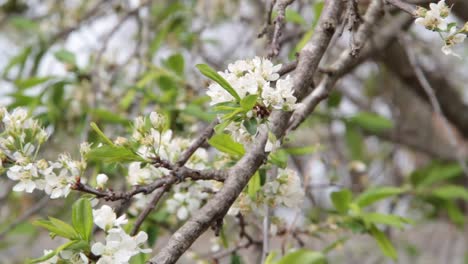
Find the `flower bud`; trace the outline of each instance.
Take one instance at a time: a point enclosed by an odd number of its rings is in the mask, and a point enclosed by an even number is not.
[[[160,131],[165,127],[166,122],[165,117],[160,114],[156,112],[151,112],[150,115],[150,119],[152,127]]]
[[[119,137],[121,136],[117,137],[114,141],[115,144],[119,146],[122,146],[128,143],[128,139],[123,137]]]
[[[416,10],[414,11],[414,15],[417,17],[425,17],[428,10],[426,8],[418,6]]]
[[[96,178],[97,185],[99,188],[103,188],[105,184],[106,184],[108,180],[108,176],[105,174],[98,174]]]
[[[468,33],[468,23],[467,21],[464,25],[464,27],[462,29],[463,32]]]

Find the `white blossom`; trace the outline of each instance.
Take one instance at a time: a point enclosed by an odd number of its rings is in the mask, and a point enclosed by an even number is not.
[[[176,213],[177,218],[180,220],[186,220],[191,213],[196,210],[200,208],[201,203],[200,200],[193,196],[188,192],[182,193],[184,192],[175,192],[172,198],[166,200],[167,210],[172,213]]]
[[[38,181],[39,176],[37,168],[32,162],[24,166],[18,165],[13,166],[8,170],[7,175],[10,179],[16,181],[20,181],[13,187],[13,191],[19,192],[24,191],[28,193],[32,193],[36,189],[42,189]]]
[[[107,205],[103,205],[100,209],[93,209],[93,213],[94,223],[99,227],[104,230],[109,230],[114,227],[118,227],[122,225],[127,223],[128,221],[125,216],[126,215],[123,215],[117,218],[116,214],[111,207]]]
[[[98,174],[96,177],[97,186],[101,188],[103,188],[107,182],[108,180],[108,176],[105,174]]]
[[[156,112],[151,112],[149,118],[150,116],[150,120],[152,127],[160,131],[163,129],[166,123],[165,117],[160,114]]]
[[[268,200],[272,201],[274,204],[283,205],[287,207],[294,208],[299,207],[302,203],[305,195],[299,176],[296,171],[289,169],[282,169],[278,171],[277,178],[265,184],[263,188],[264,188],[265,194]]]
[[[141,231],[136,235],[132,237],[124,232],[121,228],[114,228],[109,230],[107,235],[105,244],[98,242],[92,245],[91,252],[95,255],[100,256],[100,258],[97,262],[97,264],[124,264],[129,263],[130,258],[140,253],[150,253],[152,249],[142,249],[141,247],[143,243],[145,243],[148,237],[145,232]]]
[[[463,43],[466,38],[466,34],[461,33],[457,33],[459,32],[456,27],[455,25],[453,28],[452,26],[449,32],[450,34],[445,40],[445,44],[442,48],[442,52],[446,55],[452,55],[460,58],[461,57],[452,50],[453,46],[459,44]]]
[[[53,172],[51,172],[45,175],[45,186],[44,191],[53,199],[63,197],[67,197],[71,190],[71,185],[74,181],[74,177],[70,176],[67,169],[61,169],[59,175],[58,175]]]
[[[60,252],[60,256],[65,260],[67,260],[66,264],[67,263],[72,264],[88,264],[89,262],[88,258],[87,257],[84,253],[80,252],[75,252],[68,250],[64,250]]]

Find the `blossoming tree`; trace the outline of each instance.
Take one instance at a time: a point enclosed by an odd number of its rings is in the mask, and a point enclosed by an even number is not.
[[[459,65],[465,70],[463,44],[468,32],[468,9],[465,2],[414,3],[400,0],[343,1],[339,0],[313,1],[276,0],[270,1],[140,1],[65,1],[59,4],[12,1],[3,2],[0,26],[11,29],[27,41],[3,65],[3,84],[8,87],[0,114],[0,170],[4,192],[0,197],[2,210],[8,214],[1,226],[0,235],[9,249],[23,227],[34,241],[47,240],[37,243],[43,254],[24,251],[16,261],[34,263],[225,263],[314,263],[339,262],[340,248],[361,240],[357,233],[371,237],[381,251],[370,254],[395,259],[403,252],[394,229],[411,230],[423,220],[441,221],[440,215],[447,215],[450,222],[462,227],[466,218],[468,195],[465,139],[468,135],[467,105],[446,74],[431,74],[423,60],[432,58],[419,49],[430,44],[434,48],[431,55]],[[76,36],[83,38],[90,29],[108,32],[97,41],[98,48],[79,52]],[[240,23],[256,35],[243,30],[238,40],[222,32],[224,22],[231,33]],[[111,43],[122,42],[126,45],[112,49]],[[108,29],[106,19],[112,19],[116,24]],[[51,236],[45,239],[37,230],[43,230]],[[434,44],[419,39],[435,37]],[[230,42],[221,39],[209,40],[219,34]],[[55,66],[48,70],[46,61],[52,61]],[[414,36],[406,32],[414,24]],[[120,30],[122,41],[114,40]],[[380,75],[374,73],[378,62]]]

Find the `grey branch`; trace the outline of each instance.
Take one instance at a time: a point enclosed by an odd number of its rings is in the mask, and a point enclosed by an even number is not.
[[[149,263],[161,264],[175,263],[179,258],[206,229],[216,220],[223,218],[229,208],[247,184],[250,178],[266,159],[267,155],[264,150],[268,135],[267,131],[261,130],[253,145],[237,163],[237,164],[228,171],[228,176],[222,189],[211,199],[190,219],[178,230],[174,233],[167,243]],[[343,1],[339,0],[331,1],[327,1],[319,21],[319,25],[316,32],[310,41],[301,52],[299,58],[294,78],[295,89],[295,93],[298,99],[302,99],[306,94],[308,88],[311,84],[313,75],[330,42],[343,10]],[[270,118],[272,131],[279,139],[283,136],[289,120],[290,114],[283,112],[274,112]]]

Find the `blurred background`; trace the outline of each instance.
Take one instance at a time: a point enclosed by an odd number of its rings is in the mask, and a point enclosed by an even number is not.
[[[310,146],[310,151],[290,158],[289,165],[299,171],[306,188],[307,202],[301,213],[279,209],[274,213],[292,225],[319,227],[328,221],[327,210],[331,208],[330,192],[349,187],[356,195],[374,186],[425,186],[424,191],[406,193],[373,205],[373,211],[400,215],[414,219],[414,224],[401,230],[391,228],[386,231],[399,252],[399,260],[393,262],[383,257],[372,238],[343,231],[313,231],[306,234],[280,234],[273,243],[279,249],[288,243],[302,244],[311,249],[320,249],[342,237],[347,236],[330,254],[330,263],[468,263],[468,231],[466,222],[468,213],[468,172],[464,167],[468,151],[468,44],[459,45],[455,49],[462,59],[444,55],[440,50],[444,43],[437,34],[414,24],[410,16],[388,6],[383,17],[373,30],[376,37],[370,40],[365,54],[349,73],[339,81],[330,96],[285,143],[289,147]],[[42,152],[44,157],[55,157],[64,150],[76,156],[80,142],[93,139],[88,124],[95,121],[111,136],[125,133],[136,116],[158,110],[170,117],[172,130],[182,133],[195,133],[215,117],[208,109],[206,93],[207,81],[194,69],[196,63],[205,63],[221,71],[234,60],[267,55],[267,36],[259,37],[266,25],[271,1],[253,0],[178,0],[172,1],[114,0],[0,0],[0,105],[10,108],[25,107],[38,117],[52,135]],[[60,241],[51,240],[47,233],[31,225],[31,220],[47,215],[66,217],[66,209],[78,196],[71,195],[65,200],[46,201],[40,192],[22,196],[10,190],[15,183],[0,175],[0,263],[24,263],[25,258],[41,256],[43,249],[58,245]],[[284,33],[280,39],[282,49],[275,63],[291,62],[313,33],[323,1],[297,0],[287,9]],[[345,28],[340,38],[336,37],[322,62],[325,66],[350,44],[350,34]],[[468,20],[468,1],[446,1],[453,6],[450,19],[462,25]],[[443,114],[437,113],[425,91],[418,70],[424,75],[435,94]],[[437,195],[437,189],[453,185],[465,188],[465,196]],[[209,254],[211,250],[206,243],[212,236],[207,234],[195,243],[193,251]],[[95,169],[114,175],[115,189],[119,189],[119,168],[107,168],[104,164]],[[239,250],[248,263],[255,263],[257,248]],[[163,244],[168,232],[161,226],[156,246]],[[361,12],[366,9],[367,1],[358,1]],[[428,1],[408,1],[427,6]],[[229,258],[220,258],[221,263],[229,263]]]

